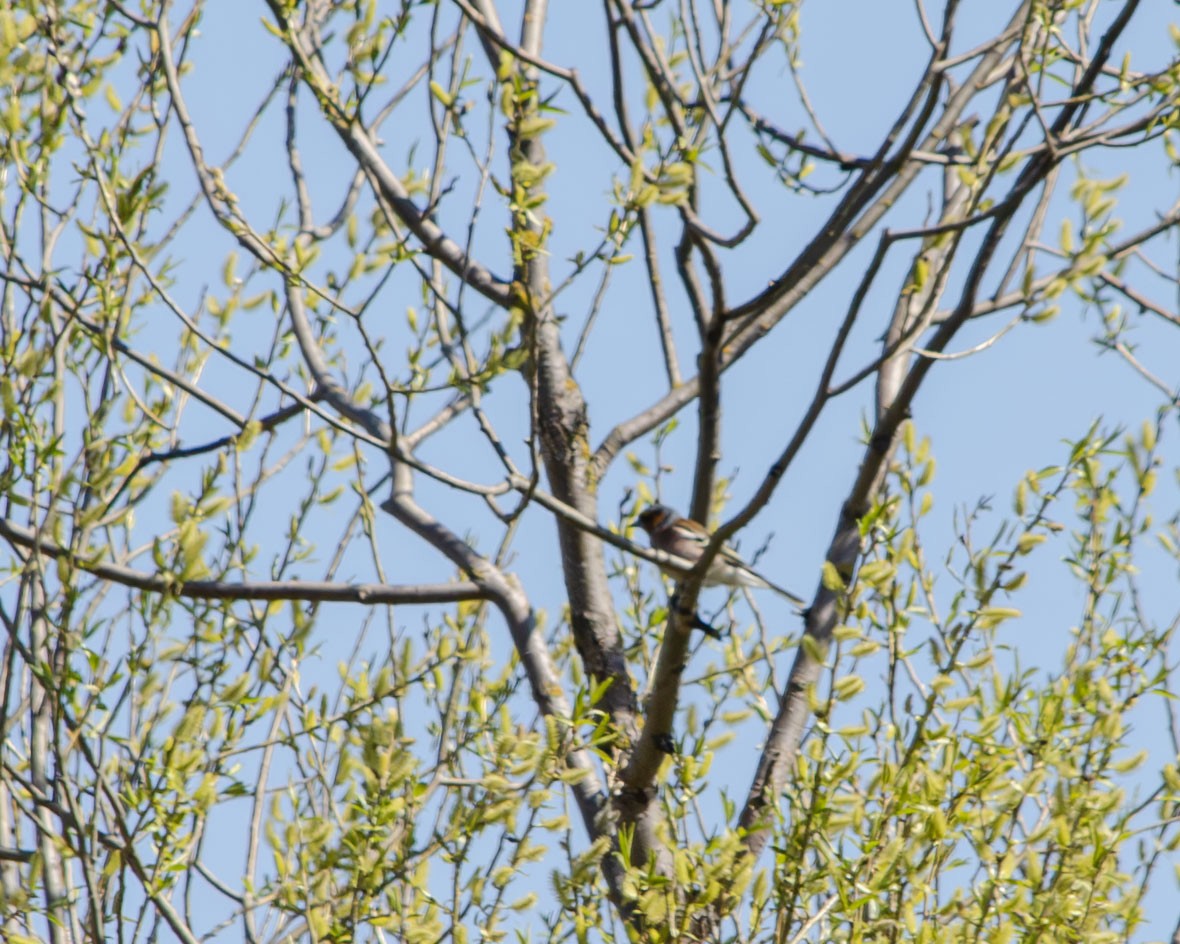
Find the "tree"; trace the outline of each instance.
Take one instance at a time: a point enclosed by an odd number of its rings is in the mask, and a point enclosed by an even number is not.
[[[2,535],[6,542],[0,713],[0,897],[7,940],[442,940],[514,934],[533,940],[1121,940],[1160,931],[1179,840],[1174,638],[1177,625],[1176,352],[1175,177],[1180,69],[1162,5],[1074,0],[916,6],[870,42],[876,60],[857,72],[847,49],[808,45],[814,29],[861,43],[865,25],[814,25],[794,0],[582,4],[272,0],[259,5],[17,1],[0,11],[4,71]],[[1083,394],[1096,360],[1077,347],[1040,361],[1045,401],[1004,418],[1005,443],[1035,432],[1007,513],[982,496],[949,519],[933,511],[932,383],[966,401],[999,397],[1020,371],[1015,343],[1052,329],[1124,364],[1122,387],[1154,399],[1133,423],[1095,416],[1070,429],[1054,408]],[[802,615],[700,590],[703,573],[724,542],[792,529],[782,484],[790,474],[795,496],[835,522],[830,538],[793,529],[815,588]],[[696,567],[635,541],[634,515],[658,496],[717,529]],[[834,111],[808,70],[839,57],[853,95]],[[1020,628],[1058,640],[1044,669],[1021,656]],[[732,467],[769,464],[736,503]],[[961,452],[986,434],[959,428],[936,447]],[[1020,609],[1051,599],[1043,625]],[[652,564],[678,573],[671,598]],[[699,647],[701,620],[726,632]],[[963,379],[986,355],[990,374]]]

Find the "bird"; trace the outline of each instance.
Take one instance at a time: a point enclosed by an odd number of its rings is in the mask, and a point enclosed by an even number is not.
[[[672,509],[661,504],[654,504],[645,509],[637,518],[637,523],[648,534],[653,548],[682,559],[692,566],[700,559],[710,539],[710,532],[696,521],[681,517]],[[806,605],[803,599],[758,574],[729,547],[723,545],[711,562],[702,580],[705,586],[721,585],[770,589],[800,607]],[[661,570],[673,577],[683,576],[683,570],[661,564]]]

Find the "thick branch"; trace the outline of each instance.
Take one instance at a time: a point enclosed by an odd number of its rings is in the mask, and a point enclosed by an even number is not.
[[[449,603],[477,599],[490,599],[491,595],[485,587],[473,582],[410,585],[356,584],[291,580],[284,581],[237,582],[214,580],[178,580],[92,559],[40,536],[37,532],[6,520],[0,520],[0,535],[13,545],[56,559],[66,559],[74,566],[99,578],[143,591],[186,598],[259,601],[348,602],[368,605]]]
[[[562,345],[561,328],[552,307],[547,253],[533,249],[545,239],[545,225],[532,214],[521,212],[514,217],[514,233],[519,261],[514,276],[525,292],[526,331],[532,350],[532,362],[542,458],[554,497],[592,522],[597,518],[594,479],[588,463],[588,422],[584,398],[570,367]],[[589,675],[611,682],[602,704],[622,734],[631,739],[636,735],[636,700],[625,661],[606,574],[602,541],[560,517],[557,526],[574,639]],[[543,166],[546,159],[541,137],[519,131],[537,111],[536,95],[528,91],[517,100],[509,129],[514,168]],[[520,45],[532,58],[539,56],[545,3],[532,0],[524,9]],[[523,180],[517,185],[536,197],[541,191],[537,182]],[[528,85],[535,87],[538,78],[534,67],[521,69]]]
[[[748,854],[756,859],[770,838],[768,815],[801,741],[805,722],[810,717],[808,690],[818,681],[823,662],[816,656],[826,650],[843,607],[836,590],[823,585],[808,615],[807,633],[817,645],[800,646],[739,822],[745,832]],[[921,356],[907,372],[904,368],[906,353],[902,350],[883,365],[879,383],[877,420],[854,483],[843,505],[827,557],[846,586],[850,586],[861,554],[860,523],[884,477],[895,437],[935,359]],[[941,353],[972,314],[981,283],[1018,207],[1055,167],[1056,159],[1047,152],[1024,166],[1004,210],[993,220],[974,259],[953,314],[937,328],[926,349]],[[1087,94],[1118,34],[1124,29],[1138,1],[1129,0],[1106,33],[1092,61],[1073,91],[1079,101]],[[1068,105],[1055,121],[1051,133],[1058,137],[1080,113]],[[909,312],[899,306],[894,327],[899,333]]]
[[[928,73],[911,99],[910,108],[923,96],[924,106],[897,155],[888,159],[880,151],[856,188],[841,202],[817,237],[794,259],[766,291],[725,312],[725,319],[733,324],[722,348],[720,371],[727,370],[823,280],[896,203],[927,163],[913,158],[916,151],[935,151],[951,134],[968,104],[1003,58],[1003,43],[998,39],[961,87],[949,97],[938,120],[925,136],[919,134],[938,99],[933,77]],[[700,375],[689,379],[636,416],[616,426],[595,450],[594,461],[595,472],[602,476],[622,447],[659,425],[692,401],[700,392]],[[1010,41],[1015,27],[1022,23],[1026,2],[1016,14],[1001,40]]]

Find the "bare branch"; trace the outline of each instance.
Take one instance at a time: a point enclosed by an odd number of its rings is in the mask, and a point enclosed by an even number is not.
[[[509,285],[467,254],[427,215],[416,206],[402,183],[380,156],[377,147],[365,125],[355,116],[347,113],[336,99],[331,81],[318,55],[308,48],[306,32],[295,27],[279,3],[269,2],[269,7],[283,28],[288,46],[294,55],[303,79],[322,104],[321,111],[385,200],[418,238],[429,253],[475,290],[498,305],[508,307],[511,296]]]
[[[68,560],[72,565],[99,578],[146,592],[195,599],[324,602],[349,602],[369,605],[449,603],[477,599],[492,599],[487,588],[473,582],[432,585],[339,584],[308,581],[235,582],[215,580],[179,580],[170,576],[159,576],[97,560],[54,543],[37,532],[0,518],[0,535],[12,544],[52,558]]]
[[[739,823],[747,832],[747,850],[756,859],[770,837],[765,819],[802,737],[805,719],[810,716],[807,692],[820,676],[821,664],[815,653],[825,649],[838,622],[842,605],[838,591],[822,583],[818,595],[807,616],[807,632],[816,645],[800,647]],[[844,503],[826,559],[845,586],[850,586],[862,551],[859,524],[882,480],[896,434],[933,362],[931,358],[918,358],[907,371],[904,353],[887,360],[879,375],[877,420],[853,485]],[[937,328],[927,348],[941,353],[970,316],[980,285],[1019,203],[1043,181],[1056,165],[1047,155],[1027,164],[1012,188],[1012,197],[1005,212],[994,219],[973,261],[954,313]],[[1120,32],[1125,28],[1138,0],[1129,0],[1104,36],[1095,57],[1074,90],[1086,93]],[[1054,121],[1053,134],[1059,134],[1075,116],[1067,107]],[[892,329],[899,333],[910,316],[908,309],[899,304]]]

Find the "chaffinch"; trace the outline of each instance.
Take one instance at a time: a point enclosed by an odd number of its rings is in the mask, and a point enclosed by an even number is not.
[[[708,530],[694,520],[683,518],[665,505],[655,504],[644,510],[638,517],[637,522],[648,534],[653,548],[682,559],[692,566],[700,559],[710,538]],[[800,597],[760,576],[728,546],[723,546],[713,559],[703,578],[703,585],[745,586],[773,590],[800,607],[806,603]],[[683,576],[683,572],[675,568],[661,565],[663,571],[673,577]]]

